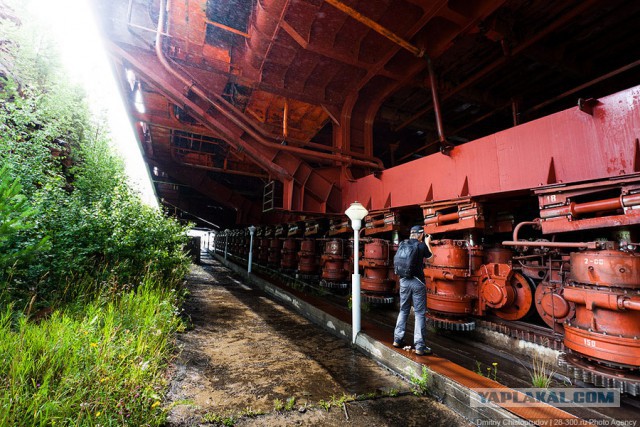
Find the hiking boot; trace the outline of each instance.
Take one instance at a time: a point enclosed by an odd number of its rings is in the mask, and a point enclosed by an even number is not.
[[[433,354],[430,348],[428,347],[423,348],[425,349],[417,349],[416,351],[416,355],[421,356]]]

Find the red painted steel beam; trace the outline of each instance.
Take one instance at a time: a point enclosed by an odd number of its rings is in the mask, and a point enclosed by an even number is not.
[[[236,223],[247,223],[253,221],[259,221],[261,217],[261,205],[252,202],[235,191],[209,178],[205,171],[194,170],[193,168],[149,160],[150,165],[158,167],[180,183],[190,187],[202,194],[210,198],[221,205],[235,210],[237,214]]]
[[[377,177],[372,175],[359,179],[343,189],[343,209],[355,200],[362,202],[370,210],[413,205],[435,200],[447,200],[460,197],[464,187],[468,190],[468,197],[515,191],[527,191],[548,183],[550,166],[554,168],[556,182],[568,183],[615,177],[640,171],[636,146],[640,135],[640,85],[601,99],[592,116],[582,112],[576,107],[488,136],[452,149],[449,157],[438,153],[386,170]],[[390,198],[391,206],[385,204]]]
[[[364,126],[361,131],[362,144],[365,148],[365,152],[373,146],[373,122],[382,103],[392,94],[409,83],[429,65],[426,60],[418,60],[407,66],[406,76],[404,80],[382,84],[368,85],[371,89],[365,97],[361,95],[352,111],[360,112],[357,120],[352,120],[352,124]],[[436,38],[429,40],[426,51],[429,58],[438,58],[456,37],[477,25],[479,21],[492,13],[503,4],[505,0],[487,0],[467,16],[458,16],[458,32],[444,32]],[[433,9],[433,16],[425,15],[421,22],[430,17],[423,25],[427,24],[435,16],[450,17],[453,13],[447,6],[438,4]],[[444,140],[441,123],[439,124],[439,139]],[[441,117],[439,113],[437,116],[441,122]],[[357,134],[352,130],[351,135]],[[394,57],[389,57],[388,62]]]
[[[152,84],[162,93],[175,104],[188,108],[189,113],[212,131],[219,133],[222,139],[239,150],[244,151],[259,165],[270,173],[276,176],[283,182],[285,189],[284,199],[285,209],[320,213],[335,212],[339,205],[340,193],[338,181],[326,179],[320,172],[309,167],[315,178],[308,183],[296,179],[295,173],[305,162],[288,151],[304,150],[296,147],[283,147],[276,149],[274,143],[267,147],[263,141],[258,141],[259,136],[246,127],[241,126],[241,120],[233,120],[234,112],[228,111],[230,118],[217,111],[224,106],[217,105],[217,109],[210,108],[208,100],[194,99],[189,96],[192,89],[162,67],[155,56],[146,51],[138,50],[133,53],[120,46],[112,44],[111,48],[114,55],[130,64],[140,76]],[[325,157],[338,160],[340,156],[321,153],[313,154],[319,158]],[[356,163],[361,161],[351,160]]]
[[[456,85],[454,89],[449,92],[444,94],[441,100],[443,102],[471,86],[477,83],[495,70],[505,65],[515,56],[519,54],[547,36],[565,25],[577,16],[578,16],[600,0],[589,0],[581,3],[566,14],[559,17],[543,30],[537,33],[532,37],[524,41],[513,49],[508,56],[502,56],[497,60],[489,64],[463,82]],[[404,122],[395,128],[396,132],[401,130],[421,117],[433,109],[434,105],[429,105],[415,114]]]

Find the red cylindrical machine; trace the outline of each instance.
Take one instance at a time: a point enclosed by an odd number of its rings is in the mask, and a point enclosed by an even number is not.
[[[345,243],[343,239],[336,238],[326,241],[324,245],[324,251],[321,257],[322,270],[321,279],[321,285],[330,288],[344,288],[348,286],[347,280],[348,272],[345,268]]]
[[[513,256],[513,251],[506,248],[494,247],[492,248],[486,248],[484,251],[484,257],[483,262],[486,264],[496,263],[501,264],[506,264],[510,263]]]
[[[266,266],[268,262],[269,255],[269,251],[270,239],[264,237],[259,239],[258,258],[258,263]]]
[[[352,239],[346,240],[344,259],[344,268],[348,276],[347,280],[349,280],[350,275],[354,274],[354,259],[353,255],[354,243]],[[363,259],[361,258],[362,253],[359,254],[359,259]],[[359,247],[362,248],[362,246]]]
[[[295,238],[288,238],[283,241],[281,253],[281,260],[280,265],[282,269],[289,270],[295,270],[298,264],[297,255],[297,249],[298,243]]]
[[[477,298],[476,281],[471,276],[469,269],[469,253],[464,241],[441,240],[430,244],[434,255],[432,259],[425,269],[425,275],[427,279],[427,307],[430,313],[454,318],[465,317],[473,313],[473,302]]]
[[[279,238],[272,238],[269,243],[268,256],[268,264],[272,266],[279,266],[280,264],[282,245],[282,240]]]
[[[363,257],[359,264],[364,268],[363,275],[361,279],[361,289],[363,293],[386,294],[392,294],[395,286],[395,281],[389,278],[389,270],[393,268],[392,261],[390,258],[390,242],[382,239],[374,239],[364,244],[364,252]]]
[[[568,301],[564,298],[564,286],[567,276],[570,272],[570,255],[562,255],[556,259],[550,259],[545,266],[527,269],[530,276],[536,277],[536,269],[539,277],[544,278],[537,286],[535,292],[535,304],[539,315],[545,323],[559,333],[563,333],[564,329],[564,324],[574,318],[575,314],[575,303]]]
[[[313,239],[303,239],[300,245],[300,250],[298,253],[299,262],[298,260],[298,274],[301,276],[312,276],[317,274],[316,246],[316,241]]]
[[[582,357],[610,365],[624,367],[639,368],[640,362],[640,257],[618,250],[575,252],[571,254],[571,277],[564,289],[564,299],[575,304],[575,319],[565,324],[565,346]]]

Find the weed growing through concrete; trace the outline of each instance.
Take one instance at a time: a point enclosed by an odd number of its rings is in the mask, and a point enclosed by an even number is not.
[[[203,416],[204,421],[209,423],[213,423],[217,425],[222,425],[228,427],[233,427],[237,420],[233,415],[225,416],[218,414],[212,413],[208,413]]]
[[[240,416],[242,416],[250,418],[254,418],[260,415],[264,415],[264,411],[259,411],[261,410],[256,411],[254,410],[250,407],[246,407],[240,414]]]
[[[293,410],[295,405],[296,399],[295,397],[289,397],[287,400],[285,405],[284,406],[284,410],[287,411],[291,411]]]
[[[540,388],[549,388],[551,384],[552,378],[555,372],[551,367],[549,363],[543,358],[536,354],[532,358],[532,369],[530,372],[531,381],[533,387]]]
[[[319,406],[324,409],[328,412],[331,406],[331,405],[330,401],[320,400],[318,403]]]
[[[498,366],[498,362],[494,362],[493,361],[492,366],[486,368],[486,372],[487,373],[483,372],[483,367],[481,362],[477,361],[475,361],[476,365],[476,369],[475,371],[478,375],[486,377],[491,379],[495,381],[497,381]]]
[[[410,381],[413,386],[413,394],[417,396],[423,396],[428,394],[430,382],[431,377],[429,372],[426,367],[427,366],[422,366],[422,376],[416,376],[412,375]]]
[[[349,402],[356,400],[356,396],[354,395],[348,395],[343,393],[343,394],[340,398],[336,398],[336,396],[332,396],[330,402],[332,406],[342,406],[344,403]]]

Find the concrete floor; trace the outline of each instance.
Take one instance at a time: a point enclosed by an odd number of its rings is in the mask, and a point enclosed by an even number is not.
[[[413,396],[409,383],[386,369],[350,346],[347,340],[337,338],[295,313],[275,302],[260,290],[246,285],[218,262],[208,257],[203,257],[201,266],[193,266],[187,285],[191,293],[185,304],[185,314],[190,318],[192,327],[177,338],[181,352],[171,369],[170,390],[165,404],[169,409],[168,426],[185,426],[230,423],[232,419],[235,425],[279,426],[284,425],[323,425],[385,426],[414,425],[447,426],[472,424],[432,398]],[[295,397],[292,411],[277,410],[278,402],[284,402]],[[329,410],[322,408],[331,403]],[[354,397],[361,400],[349,402]],[[341,400],[348,400],[343,406]]]

